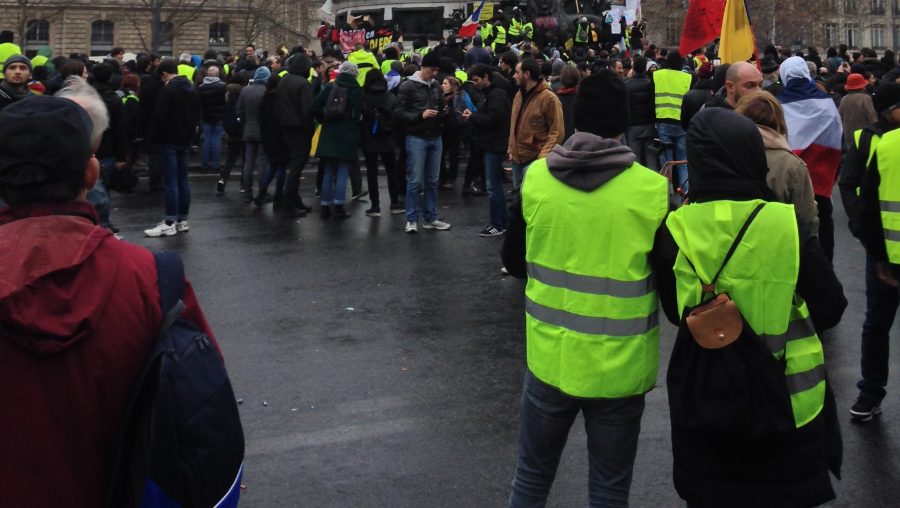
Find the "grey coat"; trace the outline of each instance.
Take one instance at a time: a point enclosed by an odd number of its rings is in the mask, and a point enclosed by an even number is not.
[[[259,114],[263,96],[266,90],[265,83],[259,83],[253,82],[241,91],[236,108],[238,117],[240,118],[243,125],[243,142],[259,142],[262,140],[261,135]]]

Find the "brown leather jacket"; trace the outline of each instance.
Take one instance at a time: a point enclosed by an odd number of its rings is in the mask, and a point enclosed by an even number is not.
[[[555,145],[562,142],[565,132],[564,121],[561,104],[556,95],[541,81],[537,86],[527,93],[524,99],[521,89],[516,95],[512,105],[511,124],[508,148],[512,161],[518,163],[528,163],[539,158],[546,157]]]

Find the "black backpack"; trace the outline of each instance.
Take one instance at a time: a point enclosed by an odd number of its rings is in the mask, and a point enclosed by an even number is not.
[[[339,86],[335,82],[329,92],[323,112],[323,122],[327,123],[338,122],[350,117],[350,106],[348,96],[347,88]]]
[[[119,445],[107,498],[107,507],[139,506],[143,508],[215,507],[232,508],[238,505],[244,457],[244,438],[236,400],[221,357],[212,341],[191,322],[183,318],[184,270],[181,260],[175,252],[155,253],[161,303],[164,319],[159,338],[152,350],[123,421]]]

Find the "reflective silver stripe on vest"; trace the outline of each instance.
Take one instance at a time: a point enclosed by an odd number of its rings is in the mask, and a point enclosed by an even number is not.
[[[814,387],[825,379],[825,369],[824,365],[820,365],[807,371],[791,374],[786,376],[787,385],[790,393],[795,394],[808,390]]]
[[[900,212],[900,202],[896,201],[890,201],[880,200],[880,210],[884,212]]]
[[[888,229],[884,229],[884,233],[885,239],[891,241],[900,242],[900,231],[892,230]]]
[[[771,335],[759,334],[759,337],[762,341],[773,354],[778,352],[784,349],[786,342],[806,338],[815,334],[814,328],[808,319],[800,318],[791,321],[787,331],[783,334]]]
[[[551,286],[589,294],[606,295],[621,298],[634,298],[647,295],[654,290],[654,278],[650,276],[642,280],[634,281],[623,281],[607,278],[575,274],[542,266],[535,263],[528,263],[528,276],[544,284]]]
[[[661,97],[666,97],[675,98],[681,100],[683,99],[684,94],[670,93],[656,93],[654,97],[658,99]]]
[[[623,336],[643,335],[659,325],[656,311],[652,312],[650,316],[630,319],[617,319],[585,316],[547,307],[526,297],[526,312],[534,318],[548,324],[565,328],[577,332],[592,335]]]
[[[656,104],[656,109],[663,108],[668,108],[675,109],[680,111],[681,109],[681,105],[663,104]]]

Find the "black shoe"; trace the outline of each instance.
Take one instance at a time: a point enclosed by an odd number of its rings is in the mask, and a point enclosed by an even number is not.
[[[334,205],[334,214],[335,218],[340,219],[345,219],[350,217],[350,213],[346,212],[343,205]]]
[[[329,205],[321,205],[320,215],[323,220],[325,220],[329,219],[332,215],[331,210],[331,206]]]
[[[473,196],[477,197],[484,196],[484,192],[474,185],[471,185],[463,190],[463,195],[469,196]]]
[[[479,236],[484,237],[495,237],[504,235],[506,229],[499,228],[492,225],[489,225],[479,232]]]
[[[272,199],[273,206],[273,210],[279,210],[282,208],[283,204],[283,196],[279,195],[275,195]]]
[[[374,217],[379,217],[381,216],[380,207],[376,206],[371,207],[365,211],[365,215],[367,216]]]
[[[253,203],[256,208],[260,208],[266,203],[272,200],[264,191],[260,191],[257,196],[253,199]]]
[[[861,394],[856,400],[850,411],[852,421],[864,422],[870,420],[875,416],[881,413],[880,401],[864,394]]]
[[[405,212],[405,206],[400,204],[393,204],[391,205],[390,206],[390,213],[393,215],[400,214],[404,214]]]
[[[226,183],[224,180],[220,179],[217,183],[216,187],[216,191],[218,195],[222,195],[224,192]]]
[[[301,218],[306,216],[307,214],[305,211],[291,207],[283,207],[281,210],[281,216],[285,218]]]
[[[368,193],[367,189],[364,188],[359,191],[353,194],[352,196],[352,200],[357,201],[362,201],[363,199],[367,194]]]
[[[306,205],[301,200],[297,202],[296,207],[298,209],[302,210],[306,212],[311,212],[312,208]]]

